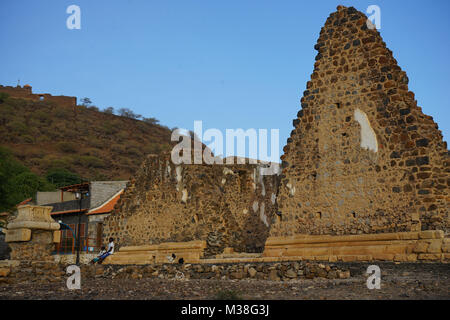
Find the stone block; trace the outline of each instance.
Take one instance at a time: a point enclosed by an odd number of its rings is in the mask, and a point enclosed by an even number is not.
[[[413,250],[414,253],[423,253],[427,252],[427,251],[429,244],[428,242],[424,241],[418,241],[414,247]]]
[[[60,243],[61,239],[61,231],[59,230],[55,231],[53,233],[53,243]]]
[[[442,252],[446,253],[450,253],[450,238],[445,238],[444,240],[443,238],[442,247]]]
[[[335,255],[330,255],[328,259],[329,262],[337,262],[338,260],[337,256]]]
[[[29,221],[15,221],[8,224],[8,228],[9,230],[13,229],[24,228],[32,229],[47,230],[51,231],[55,230],[59,230],[60,226],[59,223],[53,222],[30,221]]]
[[[339,271],[337,272],[339,279],[346,279],[350,278],[350,271]]]
[[[15,268],[19,266],[20,265],[20,261],[16,260],[0,260],[0,268],[4,268],[9,267]]]
[[[444,237],[444,232],[441,230],[428,230],[424,231],[421,231],[419,235],[420,239],[443,239]]]
[[[10,273],[11,269],[10,271],[10,268],[2,267],[4,268],[0,268],[0,277],[7,277]]]
[[[278,271],[275,269],[274,269],[270,271],[269,276],[269,280],[274,281],[279,281],[280,279],[280,277],[278,275]]]
[[[405,260],[409,262],[413,262],[417,261],[417,254],[407,254],[406,257],[407,257],[406,259],[408,260]]]
[[[379,253],[374,253],[373,255],[373,259],[379,261],[393,261],[395,256],[395,254]]]
[[[6,242],[23,242],[30,241],[31,239],[31,229],[21,228],[17,229],[11,229],[7,230],[6,236],[5,239]]]
[[[400,262],[413,262],[417,260],[417,255],[415,254],[398,254],[394,257],[393,261]]]
[[[370,255],[343,255],[341,256],[337,256],[339,257],[341,261],[346,262],[363,261],[372,261],[372,256]]]
[[[442,244],[442,240],[441,239],[437,239],[435,240],[429,240],[429,245],[426,252],[429,253],[441,253]]]
[[[441,254],[433,254],[423,253],[418,255],[418,260],[440,260],[441,258]]]
[[[59,230],[60,227],[58,223],[53,220],[50,213],[53,207],[49,206],[42,206],[27,205],[18,207],[18,214],[16,218],[8,224],[7,228],[10,230],[13,229],[26,228],[30,229],[51,230]]]

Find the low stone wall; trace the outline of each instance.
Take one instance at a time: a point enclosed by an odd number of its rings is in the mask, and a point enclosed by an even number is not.
[[[263,257],[266,258],[286,258],[295,260],[299,257],[309,260],[334,262],[339,261],[347,262],[352,261],[390,261],[413,262],[418,260],[448,262],[450,259],[450,238],[444,238],[444,231],[434,230],[427,230],[429,231],[394,233],[353,235],[336,236],[324,235],[320,236],[308,235],[299,235],[287,237],[271,237],[267,240]]]
[[[166,263],[168,262],[167,257],[175,254],[177,262],[181,258],[188,263],[195,263],[200,262],[201,259],[207,246],[206,241],[196,240],[198,241],[182,242],[170,242],[153,245],[135,246],[123,247],[105,260],[105,263],[110,264],[117,264],[121,265],[134,264],[143,264]]]
[[[155,278],[181,280],[198,279],[211,279],[234,280],[251,279],[275,281],[288,281],[294,279],[312,279],[318,277],[332,279],[345,279],[351,277],[350,271],[346,268],[331,264],[323,264],[302,261],[301,262],[234,264],[167,264],[118,266],[114,265],[81,265],[81,279],[87,279],[103,278],[110,279],[134,279]],[[66,281],[69,276],[65,272],[67,265],[49,262],[32,262],[4,261],[0,264],[0,285],[27,282],[45,283]]]
[[[54,255],[52,256],[55,262],[67,265],[76,263],[76,254],[68,254],[62,255],[57,254],[59,255]],[[89,253],[80,253],[80,263],[83,264],[87,264],[99,254]]]
[[[120,248],[116,253],[105,260],[105,264],[125,265],[134,264],[139,265],[159,263],[168,263],[167,256],[176,254],[176,261],[181,258],[187,263],[215,264],[232,263],[250,263],[300,261],[308,260],[312,261],[341,262],[364,261],[389,261],[404,262],[427,261],[446,262],[450,261],[450,238],[445,238],[443,231],[435,230],[395,233],[369,234],[336,236],[328,235],[299,235],[284,237],[271,237],[266,241],[264,253],[254,253],[234,252],[232,248],[225,248],[222,254],[205,257],[204,251],[206,247],[205,241],[176,242],[168,242],[155,245],[124,247]]]

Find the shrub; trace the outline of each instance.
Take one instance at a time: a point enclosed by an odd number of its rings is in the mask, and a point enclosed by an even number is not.
[[[110,114],[114,114],[115,111],[113,107],[110,107],[106,108],[102,111],[105,113]]]
[[[54,113],[57,118],[64,119],[69,119],[74,117],[74,115],[72,111],[65,108],[56,108],[54,112]]]
[[[47,172],[46,176],[46,180],[54,185],[59,188],[64,186],[81,183],[82,181],[81,177],[80,176],[65,169],[59,168],[54,168],[56,169],[51,169]]]
[[[7,98],[9,98],[9,94],[2,92],[0,92],[0,100],[2,104]]]
[[[127,148],[127,153],[132,156],[136,157],[140,157],[142,154],[142,153],[138,148],[132,147],[131,148]]]
[[[126,149],[124,145],[118,144],[112,144],[111,146],[111,150],[116,153],[125,153],[126,151]]]
[[[78,147],[76,143],[72,142],[61,142],[56,145],[56,146],[59,151],[66,153],[74,153],[77,151]]]
[[[117,138],[119,138],[119,140],[128,140],[129,136],[129,134],[125,131],[120,131],[119,133],[118,131]]]
[[[28,133],[28,128],[24,122],[19,120],[15,120],[9,124],[9,126],[13,132],[14,131],[17,134],[24,135]]]
[[[21,137],[23,142],[26,143],[32,143],[34,142],[34,138],[32,136],[28,135],[24,135]]]
[[[108,121],[105,121],[102,125],[103,132],[107,135],[111,135],[114,134],[119,131],[119,128],[117,127],[112,123]]]
[[[62,158],[54,155],[47,155],[42,159],[41,166],[45,169],[49,170],[52,168],[70,168],[72,164],[72,162],[71,158],[67,157]]]
[[[89,106],[88,109],[94,111],[99,112],[99,108],[95,106]]]
[[[149,118],[145,118],[144,116],[143,121],[145,122],[153,125],[157,125],[159,123],[159,119],[158,121],[157,119],[153,117]]]
[[[39,110],[34,113],[34,117],[38,119],[41,122],[49,124],[52,123],[52,117],[51,113],[42,111],[43,110]]]
[[[142,117],[142,115],[136,114],[130,109],[126,108],[122,108],[118,110],[118,114],[121,116],[133,119],[138,119]]]
[[[104,161],[94,156],[81,156],[80,159],[81,164],[86,167],[101,168],[105,167],[104,166]]]

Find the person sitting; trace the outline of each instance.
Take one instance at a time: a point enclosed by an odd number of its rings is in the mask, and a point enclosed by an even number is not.
[[[166,257],[169,262],[169,263],[173,263],[175,261],[176,257],[177,256],[173,253],[172,255],[169,255]]]
[[[114,252],[114,240],[113,238],[109,238],[108,251],[103,254],[99,257],[98,264],[102,264],[102,263],[108,256],[113,254]]]
[[[104,246],[102,246],[100,251],[97,256],[98,257],[96,257],[90,261],[92,262],[90,263],[94,264],[99,261],[100,257],[104,254],[106,253],[106,247]]]

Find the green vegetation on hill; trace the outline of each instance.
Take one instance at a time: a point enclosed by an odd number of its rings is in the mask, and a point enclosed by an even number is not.
[[[51,102],[45,101],[35,101],[12,98],[2,94],[0,98],[0,145],[8,147],[17,159],[34,173],[46,178],[57,186],[70,181],[87,180],[116,180],[129,179],[142,162],[146,154],[156,154],[169,149],[171,131],[166,127],[157,124],[157,119],[151,118],[141,121],[128,116],[121,116],[115,115],[111,112],[99,112],[97,108],[77,105],[76,110],[59,106]]]
[[[3,147],[0,147],[0,212],[12,209],[17,204],[28,198],[34,198],[37,191],[51,191],[56,189],[55,186],[50,183],[45,179],[33,173],[14,158],[10,151]]]

